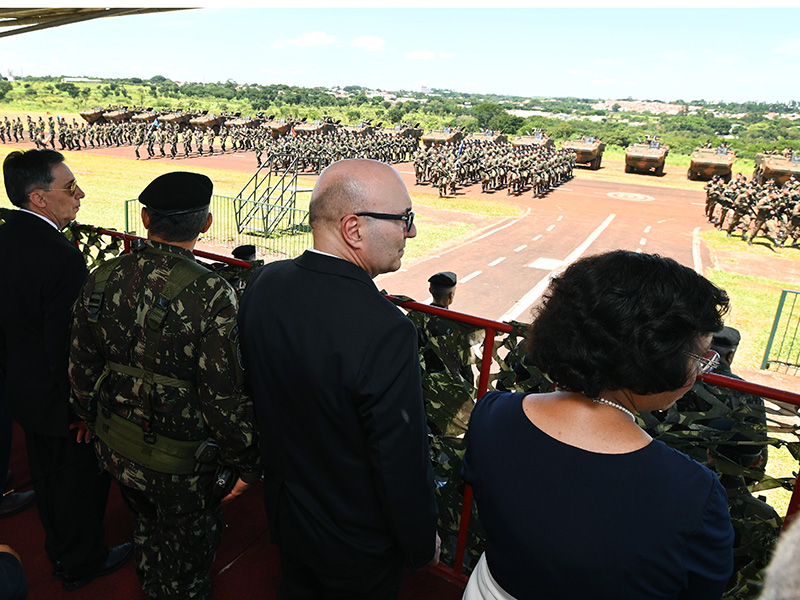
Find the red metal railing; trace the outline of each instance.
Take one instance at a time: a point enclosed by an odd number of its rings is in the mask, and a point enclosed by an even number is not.
[[[482,358],[476,398],[480,398],[487,391],[493,355],[495,337],[497,333],[511,333],[515,329],[512,325],[446,309],[431,306],[387,295],[389,299],[405,309],[423,312],[484,329],[485,335],[482,352]],[[711,373],[699,375],[699,379],[708,383],[786,403],[800,407],[800,394]],[[437,573],[444,578],[462,584],[469,578],[462,572],[473,496],[471,487],[467,485],[464,493],[459,531],[453,567],[441,564],[436,567]],[[130,252],[131,242],[142,238],[130,234],[88,226],[81,226],[102,234],[122,239],[125,253]],[[193,250],[196,256],[243,267],[251,266],[249,262],[200,250]],[[800,487],[796,482],[784,522],[785,529],[792,520],[800,508]]]
[[[412,301],[404,301],[397,304],[408,310],[414,310],[483,328],[485,332],[481,366],[476,398],[480,398],[487,390],[494,343],[496,333],[510,333],[514,330],[510,324],[497,322],[450,310],[438,308]],[[700,375],[699,379],[713,385],[717,385],[794,405],[800,407],[800,394],[711,373]],[[471,514],[472,488],[466,484],[464,495],[456,550],[453,567],[440,564],[437,569],[443,576],[453,581],[463,582],[467,580],[467,576],[463,574],[463,561],[466,550],[467,531]],[[784,529],[791,522],[800,507],[800,487],[796,482],[784,522]],[[397,302],[396,297],[388,296]]]

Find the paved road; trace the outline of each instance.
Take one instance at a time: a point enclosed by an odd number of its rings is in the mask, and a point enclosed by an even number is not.
[[[619,248],[663,254],[695,269],[703,255],[695,248],[693,232],[702,222],[703,193],[694,191],[581,180],[572,180],[542,199],[532,199],[529,194],[517,201],[528,209],[524,217],[507,220],[469,242],[418,262],[395,273],[379,276],[376,283],[390,293],[403,294],[424,302],[429,298],[427,279],[433,273],[444,270],[455,271],[460,278],[453,310],[499,320],[515,319],[528,322],[530,309],[546,286],[549,274],[583,255]]]

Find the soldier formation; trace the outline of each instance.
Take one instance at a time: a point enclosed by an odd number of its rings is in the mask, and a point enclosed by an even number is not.
[[[363,158],[372,159],[391,164],[409,161],[419,142],[414,138],[397,136],[382,132],[362,133],[341,129],[326,132],[321,130],[305,134],[290,133],[275,140],[267,129],[253,129],[250,137],[255,148],[258,166],[261,166],[263,153],[274,156],[273,169],[280,169],[286,167],[294,160],[298,160],[298,171],[320,170],[337,161],[350,158]]]
[[[301,160],[301,170],[317,170],[343,158],[370,158],[388,163],[407,162],[418,147],[418,139],[379,132],[361,133],[340,128],[333,131],[288,131],[283,137],[275,138],[270,127],[254,127],[242,124],[223,124],[218,127],[201,127],[183,123],[178,124],[156,119],[151,122],[111,122],[90,124],[49,116],[46,122],[41,115],[36,122],[28,115],[26,128],[20,117],[11,120],[6,116],[0,126],[0,142],[25,142],[25,132],[38,149],[45,149],[78,151],[86,148],[132,147],[136,158],[175,158],[180,154],[185,158],[233,152],[254,152],[258,168],[266,155],[279,155],[277,168],[297,157]]]
[[[507,188],[507,194],[519,195],[530,188],[536,198],[572,177],[576,156],[574,152],[539,146],[528,146],[514,147],[510,144],[479,140],[464,140],[460,142],[449,142],[415,152],[413,160],[417,185],[429,183],[438,188],[440,197],[455,194],[458,187],[481,183],[482,193]]]
[[[740,173],[728,183],[718,176],[714,176],[706,186],[707,198],[705,212],[706,218],[720,230],[725,228],[729,237],[741,231],[742,238],[752,245],[754,239],[760,235],[770,240],[775,247],[783,247],[789,238],[793,238],[790,246],[797,247],[800,236],[800,181],[793,175],[782,185],[771,179],[761,185]]]

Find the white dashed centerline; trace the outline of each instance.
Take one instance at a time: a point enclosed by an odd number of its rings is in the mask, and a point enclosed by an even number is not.
[[[526,248],[528,246],[524,244],[514,249],[514,252],[518,252]]]
[[[488,264],[488,266],[492,267],[497,265],[498,264],[499,264],[505,260],[506,260],[506,257],[501,257],[497,259]]]
[[[482,272],[483,271],[479,270],[472,273],[461,279],[459,283],[465,283],[481,274]]]
[[[551,225],[545,230],[548,231],[548,232],[551,231],[555,228],[555,225]]]
[[[540,234],[531,239],[533,240],[531,241],[536,241],[543,237],[542,234]]]

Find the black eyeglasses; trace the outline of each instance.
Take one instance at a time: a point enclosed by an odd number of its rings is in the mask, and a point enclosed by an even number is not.
[[[377,219],[388,220],[397,220],[405,222],[407,231],[410,232],[413,225],[415,213],[411,211],[403,214],[394,214],[370,212],[353,213],[357,216],[365,216]]]
[[[78,186],[77,181],[73,180],[68,187],[64,188],[51,188],[45,191],[67,191],[69,195],[74,197],[76,193]]]

